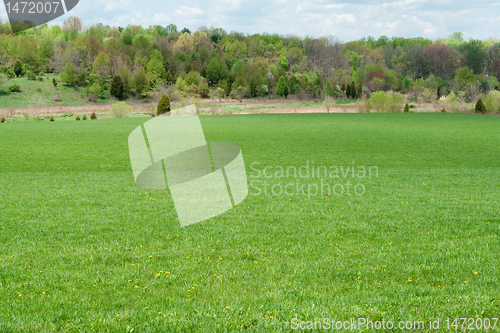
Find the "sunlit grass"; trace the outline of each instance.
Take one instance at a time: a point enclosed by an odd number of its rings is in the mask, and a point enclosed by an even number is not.
[[[368,317],[372,320],[425,320],[449,317],[498,317],[500,264],[499,241],[500,118],[462,114],[308,114],[213,116],[201,117],[208,142],[232,142],[241,146],[250,182],[257,173],[251,168],[302,166],[308,162],[318,166],[378,166],[378,177],[353,180],[366,186],[365,195],[252,195],[252,191],[244,202],[221,216],[181,229],[168,191],[143,190],[134,184],[128,154],[128,133],[150,118],[143,117],[89,121],[40,121],[0,124],[0,245],[0,331],[125,331],[228,332],[246,329],[271,332],[290,329],[291,318],[307,319]],[[287,177],[265,179],[272,185],[296,181]],[[318,178],[299,179],[300,184],[314,184]],[[166,136],[169,141],[183,139]]]

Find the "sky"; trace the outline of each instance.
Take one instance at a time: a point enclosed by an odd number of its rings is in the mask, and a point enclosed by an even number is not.
[[[228,32],[235,31],[251,34],[258,33],[277,33],[281,35],[291,34],[303,37],[335,36],[340,40],[346,42],[370,36],[377,38],[381,35],[403,37],[423,37],[431,39],[444,38],[459,30],[467,38],[483,39],[489,37],[500,37],[500,2],[489,1],[437,0],[430,1],[425,0],[384,1],[364,0],[351,2],[322,0],[310,1],[286,0],[193,0],[189,1],[141,0],[81,0],[72,11],[49,24],[61,24],[68,16],[73,15],[82,19],[85,25],[100,23],[107,25],[124,27],[130,23],[143,26],[176,24],[179,30],[186,27],[193,31],[201,26],[220,27]],[[0,5],[0,16],[5,21],[7,17],[5,7]]]

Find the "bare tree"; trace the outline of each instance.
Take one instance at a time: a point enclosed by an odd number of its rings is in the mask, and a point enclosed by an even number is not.
[[[64,21],[62,26],[61,27],[62,31],[66,32],[67,31],[76,31],[76,33],[81,32],[83,28],[83,23],[81,19],[75,16],[70,16],[69,18]]]
[[[34,118],[35,117],[38,118],[40,114],[41,109],[45,104],[45,103],[41,94],[36,93],[32,95],[29,101],[29,105],[33,107],[32,113]]]

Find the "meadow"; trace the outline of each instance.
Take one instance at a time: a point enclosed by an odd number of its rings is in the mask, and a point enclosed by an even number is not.
[[[135,186],[128,154],[128,134],[150,118],[142,117],[80,121],[40,121],[0,123],[0,332],[229,332],[245,330],[259,332],[291,331],[291,319],[308,320],[364,318],[395,321],[425,321],[449,318],[499,318],[500,309],[500,198],[500,118],[473,114],[411,113],[325,114],[327,113],[200,116],[208,142],[232,142],[241,146],[249,181],[265,181],[276,189],[291,182],[313,189],[318,177],[299,178],[283,177],[257,178],[256,169],[296,166],[377,166],[377,176],[361,178],[348,176],[325,182],[361,183],[366,191],[362,194],[260,193],[251,187],[248,197],[238,206],[220,216],[181,229],[169,191],[145,190]],[[433,332],[448,331],[443,325]]]

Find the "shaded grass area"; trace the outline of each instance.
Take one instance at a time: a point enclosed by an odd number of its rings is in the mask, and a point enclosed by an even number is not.
[[[127,139],[130,132],[149,118],[110,119],[81,122],[35,122],[0,124],[1,215],[0,220],[0,331],[121,331],[228,332],[248,329],[261,332],[289,331],[291,318],[307,321],[333,317],[339,321],[368,316],[371,320],[425,320],[449,317],[497,318],[500,307],[499,279],[500,273],[500,201],[497,194],[500,183],[499,118],[462,114],[303,114],[200,117],[208,142],[233,142],[242,147],[251,191],[243,203],[225,214],[185,228],[180,228],[169,192],[139,189],[134,183],[128,157]],[[280,168],[308,166],[377,166],[379,176],[360,178],[356,176],[292,178],[275,174]],[[361,183],[367,191],[363,196],[297,192],[289,196],[276,190],[293,181],[312,189],[322,180],[331,184]],[[267,166],[272,178],[257,177]],[[263,181],[269,182],[267,196],[263,191]]]

